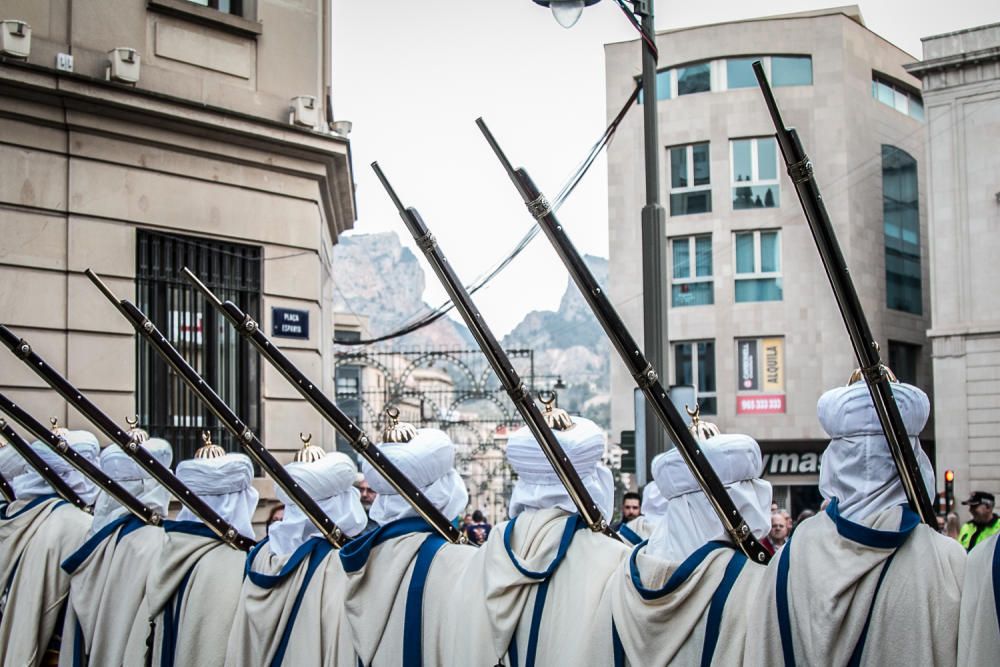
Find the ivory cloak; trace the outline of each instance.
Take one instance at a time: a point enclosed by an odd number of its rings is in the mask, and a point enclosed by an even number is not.
[[[968,554],[961,605],[958,646],[958,665],[974,667],[997,665],[1000,661],[1000,621],[997,616],[1000,605],[1000,551],[997,547],[999,535],[995,535],[974,547]]]
[[[965,564],[964,549],[956,542],[919,523],[914,514],[898,505],[870,516],[859,524],[839,517],[835,498],[825,512],[799,525],[793,537],[770,563],[759,588],[758,605],[750,620],[747,631],[746,662],[755,665],[847,665],[855,650],[861,650],[859,665],[932,665],[946,667],[956,664],[959,610]],[[788,641],[782,642],[779,613],[783,600],[787,600]],[[782,595],[782,569],[787,570],[787,595]],[[865,638],[863,632],[870,611],[871,621]]]
[[[44,520],[62,501],[57,495],[48,495],[26,500],[16,500],[0,510],[0,616],[5,608],[5,594],[24,549],[41,526]]]
[[[503,664],[510,666],[512,662],[508,654],[512,640],[516,643],[517,665],[523,665],[529,645],[534,608],[539,585],[548,578],[548,590],[540,619],[535,660],[536,665],[613,665],[610,617],[601,622],[595,613],[607,580],[629,553],[627,546],[583,527],[571,532],[563,557],[549,577],[537,578],[520,571],[512,559],[512,554],[525,571],[539,573],[549,570],[557,559],[568,524],[577,517],[561,509],[526,510],[519,514],[510,533],[509,552],[504,540],[510,521],[495,527],[485,545],[478,550],[460,575],[463,581],[461,595],[453,601],[461,618],[447,655],[460,656],[464,665],[494,665],[502,658]],[[594,635],[604,639],[585,647],[583,637]]]
[[[27,512],[35,517],[22,525],[23,529],[33,533],[27,543],[23,544],[18,562],[9,576],[10,584],[6,600],[5,612],[0,620],[0,645],[4,650],[2,664],[20,667],[35,665],[39,663],[53,635],[61,609],[68,595],[69,577],[60,567],[61,562],[84,541],[92,520],[92,516],[65,502],[44,500]],[[21,545],[23,535],[7,535],[13,540],[10,546],[16,548]],[[18,500],[7,509],[16,512]],[[8,547],[5,539],[4,550]]]
[[[164,536],[161,527],[144,525],[137,517],[125,515],[110,523],[92,537],[61,565],[71,576],[68,608],[63,630],[63,641],[59,663],[60,667],[68,667],[88,661],[92,666],[119,667],[125,664],[125,649],[134,619],[148,617],[143,603],[148,573],[163,544]]]
[[[344,615],[344,603],[347,580],[337,552],[323,537],[314,537],[304,543],[294,553],[278,556],[272,553],[266,540],[257,546],[247,559],[243,584],[226,655],[226,666],[231,667],[257,667],[267,665],[286,665],[290,667],[352,667],[357,664],[349,627]]]
[[[150,570],[146,585],[147,621],[134,624],[127,651],[126,664],[144,664],[130,662],[143,647],[151,619],[155,624],[151,664],[155,667],[219,667],[225,663],[227,641],[239,599],[246,554],[225,544],[200,522],[166,521],[164,525],[165,540],[159,557]]]
[[[603,626],[613,622],[620,653],[631,665],[700,665],[706,648],[711,652],[710,665],[742,665],[748,611],[757,604],[756,589],[765,571],[764,567],[754,564],[729,544],[710,542],[681,562],[672,562],[646,553],[645,544],[636,547],[608,581],[597,614]],[[590,650],[604,651],[608,638],[595,633],[586,639],[594,643]]]
[[[648,539],[651,536],[657,522],[643,515],[641,515],[620,526],[618,533],[629,544],[634,546]]]

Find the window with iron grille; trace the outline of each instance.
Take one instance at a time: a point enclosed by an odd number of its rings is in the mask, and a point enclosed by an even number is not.
[[[138,305],[188,362],[255,433],[260,434],[261,419],[260,358],[250,345],[184,277],[180,270],[187,266],[222,300],[230,300],[255,318],[260,315],[262,251],[261,247],[192,237],[137,230],[136,300]],[[141,342],[137,348],[137,402],[140,421],[152,436],[163,437],[174,446],[174,463],[191,457],[202,442],[203,432],[210,432],[212,441],[230,451],[242,451],[241,447],[201,401],[166,364],[150,345]]]

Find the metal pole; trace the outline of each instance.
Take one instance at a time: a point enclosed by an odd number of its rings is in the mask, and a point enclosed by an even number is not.
[[[660,185],[659,168],[660,149],[658,132],[657,65],[654,54],[640,41],[643,53],[642,74],[644,125],[644,149],[646,202],[641,214],[642,236],[643,327],[645,355],[651,366],[664,376],[664,381],[668,386],[668,351],[666,269],[667,250],[664,209],[660,206],[659,189]],[[636,464],[646,466],[647,478],[651,480],[651,460],[658,454],[673,446],[659,424],[653,408],[647,401],[645,415],[645,432],[646,436],[645,461]],[[636,13],[642,15],[642,28],[655,42],[654,0],[634,0]]]

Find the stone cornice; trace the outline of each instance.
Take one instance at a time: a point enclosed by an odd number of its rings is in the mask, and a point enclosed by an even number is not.
[[[961,68],[993,61],[1000,61],[1000,47],[992,47],[976,51],[956,54],[949,56],[904,65],[904,69],[914,76],[921,78],[931,73],[951,69]]]

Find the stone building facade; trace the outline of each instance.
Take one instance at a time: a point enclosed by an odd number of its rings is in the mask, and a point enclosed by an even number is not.
[[[974,489],[1000,493],[1000,292],[1000,268],[995,260],[1000,254],[1000,117],[1000,23],[923,38],[923,61],[906,66],[909,72],[922,80],[927,119],[927,161],[929,165],[929,228],[934,242],[931,247],[931,328],[928,335],[932,344],[939,481],[945,469],[955,470],[955,495],[961,501]]]
[[[18,20],[31,27],[28,57],[0,56],[0,320],[31,341],[37,351],[118,421],[136,412],[150,432],[174,440],[177,459],[190,455],[202,430],[214,426],[214,419],[184,390],[82,272],[91,267],[120,295],[142,306],[212,385],[286,462],[299,444],[298,432],[310,432],[330,450],[334,433],[312,408],[193,293],[177,272],[187,264],[221,293],[242,302],[289,357],[333,395],[332,246],[356,219],[349,140],[329,129],[327,111],[330,76],[330,0],[202,0],[6,0],[0,20]],[[72,428],[92,428],[15,358],[0,353],[0,387],[40,418],[55,416]],[[232,450],[237,446],[216,425],[212,435]],[[258,479],[263,498],[274,497],[270,481]]]
[[[726,431],[752,434],[761,444],[777,501],[794,512],[816,504],[817,460],[828,439],[816,419],[816,401],[826,389],[845,384],[857,362],[811,235],[773,137],[774,129],[749,65],[761,58],[787,125],[796,127],[815,167],[817,180],[883,357],[903,378],[931,392],[930,352],[926,339],[930,310],[924,122],[918,81],[903,68],[916,60],[868,29],[856,5],[812,12],[659,32],[658,114],[661,150],[661,196],[666,212],[669,367],[660,370],[665,385],[695,385],[704,416]],[[643,337],[640,212],[644,202],[641,113],[628,114],[609,150],[610,294],[634,336]],[[607,109],[614,111],[629,94],[641,69],[638,41],[606,45]],[[612,440],[634,429],[633,381],[623,365],[612,357]]]

